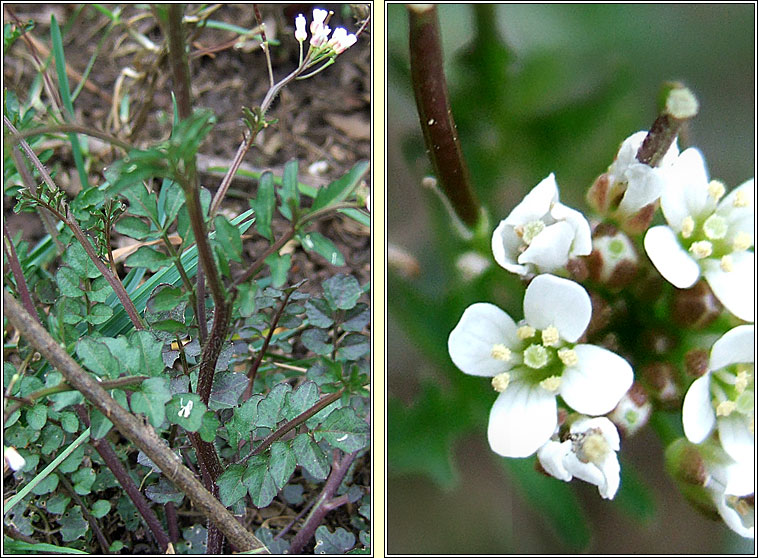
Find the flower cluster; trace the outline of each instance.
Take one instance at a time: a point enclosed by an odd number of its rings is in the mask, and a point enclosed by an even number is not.
[[[309,29],[311,34],[310,47],[316,50],[328,50],[333,54],[338,55],[357,42],[357,37],[353,34],[349,34],[344,28],[338,27],[332,32],[330,28],[326,23],[330,14],[327,10],[316,8],[313,11],[313,17]],[[298,42],[302,44],[307,38],[306,25],[306,18],[300,13],[295,20],[295,37]],[[328,38],[330,33],[332,33],[332,37]]]
[[[696,478],[709,504],[737,534],[754,537],[754,325],[754,309],[755,274],[754,241],[754,180],[750,179],[727,194],[724,184],[709,179],[701,152],[693,147],[680,152],[673,132],[665,143],[657,135],[638,131],[623,142],[613,163],[588,191],[588,200],[605,219],[592,225],[582,213],[561,203],[554,173],[538,183],[495,229],[490,242],[494,259],[502,267],[527,281],[521,322],[491,303],[479,302],[468,307],[447,339],[452,362],[465,374],[488,377],[498,395],[490,411],[487,439],[493,451],[508,458],[536,457],[543,472],[567,482],[576,477],[597,486],[602,498],[613,499],[620,485],[620,437],[635,434],[657,406],[681,405],[685,442],[694,452],[675,452],[679,461],[697,460],[698,473],[686,478]],[[680,355],[692,349],[688,362],[665,361],[668,341],[655,342],[653,360],[638,347],[628,347],[608,327],[611,314],[621,308],[639,321],[640,310],[629,311],[629,303],[650,304],[649,314],[657,320],[684,320],[685,331],[671,342],[684,344]],[[700,317],[680,318],[705,294],[718,300],[705,309],[727,310],[709,332],[722,334],[714,344],[702,347],[703,339],[716,339],[695,331],[715,322]],[[691,93],[674,90],[668,114],[672,122],[693,116],[698,108]],[[672,384],[672,396],[663,398],[657,389],[660,370],[674,370],[665,379]],[[661,285],[658,277],[671,284],[672,297],[658,299],[648,285]],[[637,381],[631,364],[639,356],[646,365]],[[690,384],[678,370],[699,376]],[[684,112],[678,109],[677,94],[687,103]],[[626,294],[620,305],[615,298],[623,288]]]

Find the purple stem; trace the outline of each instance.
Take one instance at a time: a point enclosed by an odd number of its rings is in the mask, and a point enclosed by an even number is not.
[[[31,316],[33,316],[42,324],[33,302],[19,261],[14,247],[13,242],[5,222],[3,224],[3,232],[5,239],[4,247],[9,264],[16,283],[18,293],[24,306]]]

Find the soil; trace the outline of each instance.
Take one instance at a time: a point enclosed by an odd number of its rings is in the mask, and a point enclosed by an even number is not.
[[[172,108],[170,73],[166,59],[141,47],[118,25],[99,46],[109,20],[91,6],[72,4],[4,4],[4,22],[12,21],[11,12],[21,21],[33,20],[36,25],[31,33],[37,54],[43,60],[50,48],[50,15],[54,15],[64,32],[64,47],[71,89],[77,87],[94,54],[98,52],[85,87],[75,102],[75,122],[112,133],[140,148],[169,137]],[[356,162],[371,158],[371,38],[369,25],[354,45],[338,57],[337,62],[310,79],[293,82],[278,96],[267,115],[279,120],[259,135],[256,146],[247,153],[242,167],[257,171],[269,169],[279,176],[285,163],[295,157],[299,162],[299,181],[320,187],[345,174]],[[202,185],[215,193],[222,176],[209,170],[210,166],[228,166],[243,138],[242,108],[259,105],[270,86],[265,56],[259,42],[251,40],[237,48],[232,41],[237,35],[225,30],[202,28],[191,36],[191,60],[193,107],[212,109],[218,122],[200,149],[198,160]],[[303,290],[320,293],[323,280],[337,273],[353,274],[362,285],[370,282],[371,245],[369,228],[340,216],[319,221],[314,228],[336,243],[345,258],[345,265],[337,268],[319,256],[296,248],[292,253],[291,282],[309,278]],[[274,77],[279,80],[296,68],[299,53],[293,25],[295,16],[303,12],[310,21],[310,4],[283,5],[259,4],[268,39],[281,41],[270,49]],[[14,91],[21,100],[26,99],[37,72],[28,44],[21,38],[5,53],[3,66],[4,88]],[[3,196],[3,217],[12,236],[22,230],[23,239],[33,245],[46,234],[36,213],[13,214],[13,199]],[[70,151],[64,142],[50,143],[56,152],[48,166],[55,170],[56,183],[73,197],[81,188]],[[121,19],[160,46],[164,37],[151,14],[133,4],[121,6]],[[235,216],[249,208],[248,198],[254,196],[256,184],[253,180],[235,179],[220,212]],[[222,5],[210,18],[249,29],[256,27],[253,5]],[[90,184],[101,184],[104,178],[101,170],[122,154],[91,138],[88,144],[93,157],[89,175]],[[355,33],[359,27],[346,5],[319,5],[334,12],[330,27],[342,26]],[[330,514],[334,527],[350,528],[350,518],[344,508]],[[122,124],[114,117],[125,94],[129,96],[129,120]],[[250,260],[268,244],[258,241],[245,246]],[[366,487],[370,486],[370,459],[359,461],[364,473]],[[274,222],[275,233],[285,230],[285,222]],[[43,89],[39,100],[49,107],[49,99]],[[57,80],[53,64],[47,73],[53,81]],[[115,235],[114,249],[124,242]],[[366,186],[370,187],[370,175],[365,176]]]

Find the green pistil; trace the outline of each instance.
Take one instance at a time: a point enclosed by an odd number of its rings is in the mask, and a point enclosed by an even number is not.
[[[548,363],[550,359],[550,356],[546,348],[541,345],[533,344],[526,349],[523,354],[524,364],[533,369],[539,369],[545,367]]]

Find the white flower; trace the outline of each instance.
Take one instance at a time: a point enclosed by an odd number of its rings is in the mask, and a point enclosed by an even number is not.
[[[717,510],[728,527],[740,535],[747,538],[754,538],[754,494],[755,474],[752,463],[736,462],[717,447],[709,451],[705,451],[703,455],[707,476],[704,486],[709,492]]]
[[[684,398],[682,416],[685,435],[692,443],[700,444],[717,428],[721,445],[727,454],[735,461],[752,467],[755,455],[754,438],[754,325],[745,325],[733,328],[716,341],[711,349],[708,372],[693,382]]]
[[[339,54],[357,42],[357,37],[353,34],[348,34],[344,28],[338,27],[334,31],[330,40],[328,41],[327,46],[331,47],[337,55]]]
[[[640,131],[627,138],[622,144],[614,161],[608,169],[609,189],[609,198],[614,199],[623,194],[618,207],[618,212],[623,215],[631,216],[644,207],[654,202],[660,197],[666,183],[666,170],[676,161],[679,151],[675,141],[670,147],[658,166],[652,167],[647,164],[639,162],[636,157],[638,151],[647,135],[646,131]]]
[[[295,22],[296,29],[295,32],[295,37],[297,41],[302,43],[307,38],[306,25],[306,19],[301,13],[296,17]]]
[[[670,179],[661,197],[661,206],[668,224],[651,228],[645,236],[644,245],[650,259],[664,278],[679,289],[690,288],[703,275],[717,298],[732,314],[745,321],[754,321],[755,259],[752,248],[754,243],[754,180],[750,179],[724,197],[724,186],[716,181],[709,182],[701,153],[694,147],[682,153],[669,171]]]
[[[553,272],[565,266],[571,256],[588,255],[592,250],[590,225],[581,213],[558,202],[559,193],[554,174],[551,173],[530,192],[497,227],[492,236],[492,249],[496,262],[509,271],[519,274]]]
[[[589,324],[591,313],[590,298],[585,289],[572,281],[550,275],[539,275],[528,285],[524,300],[524,319],[518,326],[509,315],[492,304],[478,303],[468,307],[449,337],[448,347],[451,358],[458,368],[470,375],[492,377],[493,388],[500,393],[489,415],[488,440],[494,452],[507,457],[527,457],[537,451],[554,433],[557,423],[557,394],[570,407],[583,414],[600,415],[612,410],[633,383],[632,368],[624,359],[605,349],[593,345],[576,343]]]
[[[311,38],[310,43],[312,47],[320,47],[326,43],[331,29],[325,24],[325,20],[329,13],[327,10],[315,8],[313,11],[313,20],[310,25]]]
[[[21,456],[15,448],[11,446],[12,447],[4,447],[4,458],[6,463],[11,470],[16,471],[20,470],[25,466],[26,462],[23,456]]]
[[[541,465],[550,475],[567,482],[575,476],[585,481],[597,485],[601,496],[606,499],[613,499],[618,489],[620,481],[620,467],[616,453],[620,448],[620,439],[617,429],[611,421],[604,417],[592,418],[582,417],[571,424],[569,438],[562,442],[550,440],[540,448],[537,455]]]
[[[179,417],[189,418],[194,404],[193,400],[189,400],[187,404],[183,404],[183,397],[180,400],[180,409],[178,412]]]

